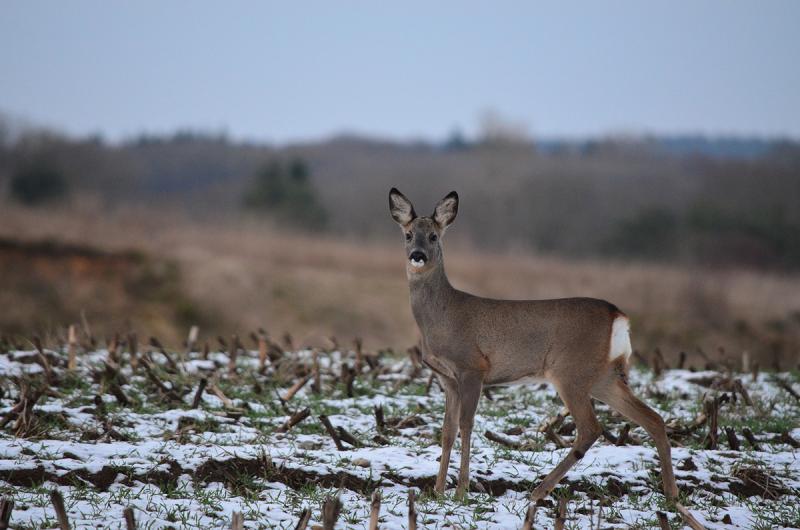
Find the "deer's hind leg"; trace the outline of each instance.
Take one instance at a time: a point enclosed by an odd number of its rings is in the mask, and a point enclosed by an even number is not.
[[[545,478],[534,490],[532,494],[532,501],[535,502],[544,498],[558,483],[563,477],[584,455],[602,433],[602,428],[598,421],[594,411],[589,393],[582,389],[571,385],[554,383],[559,395],[573,417],[577,430],[577,436],[572,448],[567,455]]]
[[[664,422],[661,416],[633,394],[623,377],[616,372],[611,378],[595,388],[593,393],[596,398],[604,402],[621,414],[644,428],[653,439],[657,449],[661,466],[664,492],[668,499],[676,499],[678,491],[671,460],[671,449]]]

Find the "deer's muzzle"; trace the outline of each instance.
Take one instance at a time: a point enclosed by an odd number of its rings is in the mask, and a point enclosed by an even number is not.
[[[416,268],[420,268],[420,267],[424,266],[427,261],[427,257],[422,251],[416,250],[409,255],[409,260],[412,266]]]

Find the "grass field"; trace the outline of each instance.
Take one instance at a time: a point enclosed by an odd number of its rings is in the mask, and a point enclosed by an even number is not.
[[[450,466],[450,489],[441,499],[430,493],[436,474],[443,395],[425,368],[390,355],[341,349],[286,351],[262,337],[257,351],[233,342],[205,353],[165,351],[156,346],[133,350],[121,340],[104,349],[74,347],[76,363],[70,371],[67,350],[6,351],[0,355],[0,496],[13,499],[12,528],[52,528],[57,523],[49,492],[60,491],[72,527],[121,527],[125,508],[131,508],[138,528],[229,528],[235,511],[242,514],[246,528],[295,528],[304,510],[310,510],[312,524],[321,523],[321,504],[339,495],[342,505],[337,528],[367,528],[372,493],[381,492],[380,528],[408,528],[408,490],[416,492],[416,520],[422,528],[515,528],[521,526],[531,488],[564,456],[575,429],[568,416],[545,435],[539,427],[555,418],[562,406],[553,389],[544,385],[495,390],[480,402],[473,439],[471,492],[466,502],[453,497],[459,444]],[[664,370],[658,377],[643,367],[632,370],[632,386],[667,419],[682,501],[703,524],[712,529],[800,528],[800,467],[797,460],[800,418],[798,373],[743,374],[712,371]],[[680,518],[661,495],[657,453],[643,430],[620,419],[599,403],[595,406],[607,431],[536,513],[536,528],[553,527],[558,498],[566,498],[565,528],[659,528],[657,512],[664,512],[672,528],[681,528]],[[327,417],[341,440],[339,449],[323,425],[321,415]],[[284,426],[292,416],[300,421],[289,429]],[[717,411],[717,429],[712,428],[711,411]],[[293,397],[286,394],[305,381]]]
[[[95,251],[139,256],[136,261],[116,270],[101,262],[77,263],[67,257],[20,255],[6,261],[0,248],[0,299],[5,309],[0,318],[0,334],[23,336],[63,336],[67,325],[80,322],[82,313],[98,338],[132,330],[157,336],[163,343],[179,347],[189,326],[197,323],[208,337],[264,327],[276,338],[290,331],[297,346],[325,346],[331,334],[348,344],[358,335],[372,348],[391,347],[400,352],[417,341],[418,333],[410,311],[400,234],[397,241],[361,240],[329,234],[315,236],[290,233],[256,221],[204,219],[200,212],[194,220],[151,209],[105,211],[99,204],[94,208],[39,211],[12,207],[3,209],[0,236],[31,246],[43,240],[76,245]],[[515,299],[590,296],[610,300],[631,316],[634,348],[649,359],[658,347],[667,361],[674,362],[682,350],[699,367],[741,357],[743,351],[763,367],[786,369],[797,366],[800,361],[800,282],[798,276],[738,269],[689,268],[656,264],[567,259],[521,252],[493,253],[470,247],[460,240],[457,223],[445,241],[446,266],[454,286],[484,296]]]

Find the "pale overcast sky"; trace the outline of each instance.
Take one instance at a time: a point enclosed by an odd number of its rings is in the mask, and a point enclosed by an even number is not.
[[[345,131],[403,139],[445,137],[455,126],[473,134],[481,111],[490,108],[527,125],[532,134],[542,136],[579,136],[623,132],[698,133],[800,137],[800,1],[672,1],[658,3],[636,1],[536,2],[365,2],[35,1],[3,0],[0,4],[0,111],[79,135],[99,132],[111,139],[188,128],[227,131],[232,137],[281,142],[317,138]]]

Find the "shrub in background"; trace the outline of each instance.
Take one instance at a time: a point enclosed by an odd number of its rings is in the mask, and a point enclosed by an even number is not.
[[[328,217],[310,181],[310,172],[306,163],[302,159],[296,158],[286,163],[273,160],[260,169],[255,176],[243,199],[244,205],[252,210],[268,214],[280,222],[311,230],[325,229]]]
[[[53,165],[39,161],[19,168],[11,177],[10,186],[10,194],[13,199],[29,206],[35,206],[43,203],[59,201],[66,197],[68,188],[66,179],[60,170]]]

